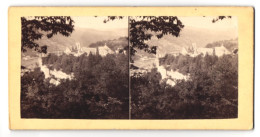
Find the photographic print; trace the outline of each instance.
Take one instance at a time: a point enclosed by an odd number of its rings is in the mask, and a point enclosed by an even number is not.
[[[206,17],[189,17],[167,16],[138,16],[136,17],[130,17],[130,30],[131,66],[131,115],[133,119],[201,119],[224,118],[237,118],[238,112],[238,36],[237,20],[236,17],[228,16]]]
[[[58,7],[10,7],[9,12],[9,96],[10,129],[246,129],[253,129],[253,90],[254,32],[254,11],[252,7]]]
[[[198,17],[156,16],[130,16],[126,17],[120,16],[96,17],[68,17],[58,16],[54,17],[38,16],[34,17],[21,17],[22,27],[21,102],[21,118],[78,118],[99,119],[104,118],[118,119],[122,118],[145,119],[200,119],[223,118],[236,118],[238,105],[238,37],[237,18],[232,16]],[[130,45],[130,70],[128,66],[128,36]],[[131,88],[128,87],[129,69],[131,73]],[[131,103],[129,108],[129,100]]]
[[[128,44],[128,28],[127,19],[123,18],[119,20],[111,21],[114,17],[81,17],[59,16],[33,16],[31,17],[21,17],[22,28],[21,67],[21,118],[28,118],[83,119],[128,119],[129,113],[129,96]]]

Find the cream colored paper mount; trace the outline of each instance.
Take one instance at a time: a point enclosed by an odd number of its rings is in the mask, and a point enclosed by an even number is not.
[[[18,130],[19,129],[193,129],[207,129],[242,130],[249,130],[253,128],[253,73],[254,33],[254,9],[251,7],[10,7],[9,10],[8,34],[9,48],[8,53],[9,63],[8,67],[9,71],[9,122],[9,128]],[[93,120],[83,119],[79,120],[71,119],[21,119],[20,114],[20,87],[21,45],[21,17],[24,16],[144,16],[142,15],[153,16],[235,16],[238,18],[239,38],[239,89],[238,118],[232,119],[217,119],[183,120],[103,120]]]

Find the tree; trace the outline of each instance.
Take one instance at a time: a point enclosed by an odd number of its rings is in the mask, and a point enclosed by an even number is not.
[[[178,37],[181,30],[184,26],[180,20],[175,16],[138,16],[134,17],[128,17],[129,21],[129,25],[130,51],[130,55],[133,56],[137,51],[136,49],[144,50],[144,51],[149,53],[156,54],[157,46],[155,45],[151,46],[146,43],[145,41],[149,40],[154,36],[155,36],[159,39],[168,34]],[[108,16],[108,19],[104,20],[104,23],[108,22],[108,21],[117,19],[121,19],[124,17],[122,16]]]
[[[232,18],[232,16],[218,16],[218,17],[213,19],[212,22],[213,23],[218,22],[216,21],[222,20],[226,18]]]
[[[22,42],[21,51],[26,53],[27,49],[27,48],[32,49],[40,53],[47,53],[47,46],[45,45],[40,47],[35,41],[36,40],[41,39],[41,38],[46,35],[48,39],[49,38],[53,37],[54,35],[59,34],[58,33],[68,37],[73,32],[74,28],[74,22],[70,16],[36,16],[32,17],[23,17],[21,18],[22,32]]]

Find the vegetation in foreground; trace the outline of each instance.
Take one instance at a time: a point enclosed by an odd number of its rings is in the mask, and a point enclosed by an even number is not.
[[[207,119],[230,118],[236,118],[238,113],[238,63],[237,55],[225,55],[221,57],[205,55],[205,57],[201,56],[198,56],[194,58],[182,55],[176,57],[174,56],[168,55],[160,60],[160,65],[167,65],[171,69],[177,70],[184,74],[189,74],[190,80],[186,81],[182,80],[177,82],[177,84],[173,87],[166,84],[167,81],[161,80],[161,76],[155,68],[150,72],[139,75],[135,75],[131,77],[131,114],[133,119]]]
[[[64,55],[58,56],[51,54],[43,59],[43,64],[48,66],[49,68],[54,69],[61,70],[68,74],[74,73],[74,80],[61,80],[61,83],[57,86],[49,83],[50,78],[45,80],[44,73],[40,71],[40,68],[37,68],[33,71],[23,75],[21,78],[21,118],[48,118],[87,119],[128,119],[129,113],[129,86],[128,55],[120,54],[110,54],[102,58],[100,55],[84,54],[78,57],[75,57],[71,55]]]

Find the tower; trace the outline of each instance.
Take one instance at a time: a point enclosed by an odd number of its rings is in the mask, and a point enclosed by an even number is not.
[[[192,43],[193,54],[197,54],[197,50],[196,43]]]
[[[155,66],[158,68],[160,64],[159,63],[159,54],[157,52],[155,62]]]
[[[81,51],[81,47],[79,42],[76,42],[76,47],[77,53],[80,53]]]
[[[97,46],[96,51],[96,55],[99,55],[99,48]]]

